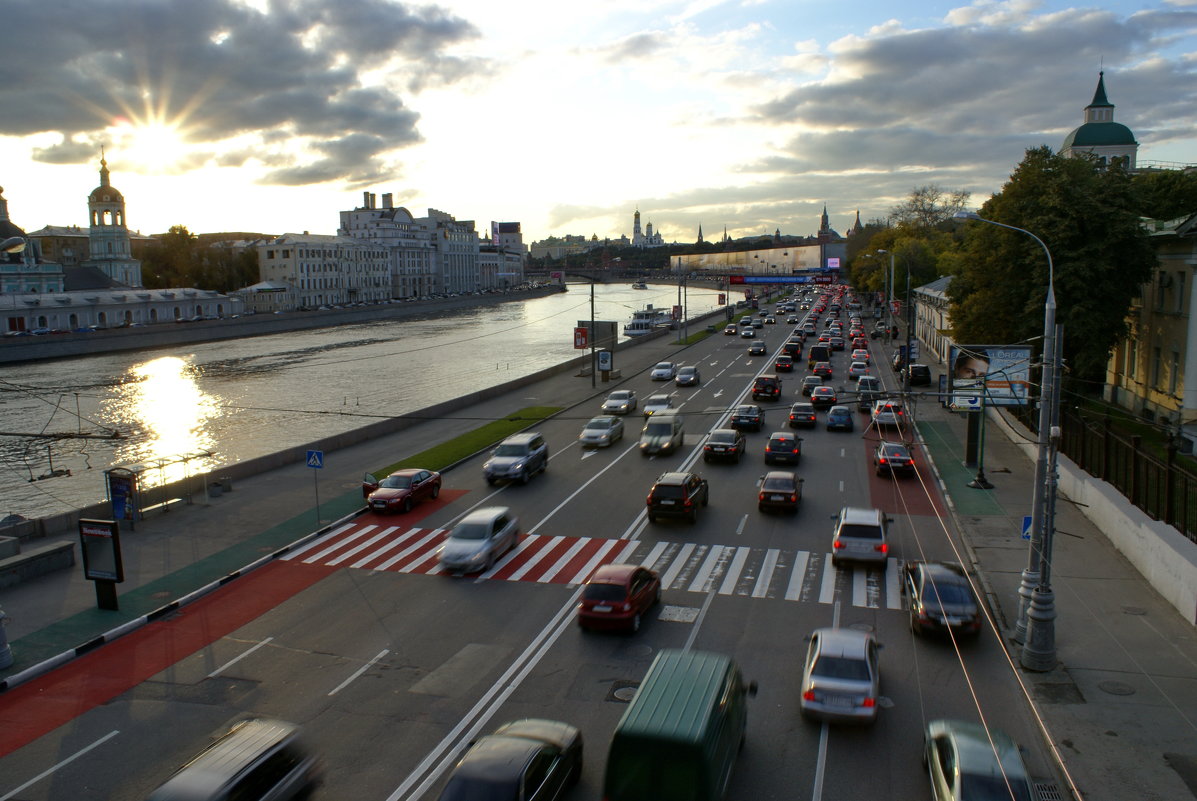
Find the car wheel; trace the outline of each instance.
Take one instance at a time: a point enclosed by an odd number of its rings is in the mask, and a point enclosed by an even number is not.
[[[638,632],[641,626],[641,615],[637,612],[632,619],[631,624],[631,632]]]
[[[697,509],[692,509],[689,516],[689,522],[696,525],[698,517],[697,513]]]
[[[436,500],[439,496],[440,490],[441,489],[440,485],[434,485],[431,491],[431,498]]]
[[[655,591],[653,602],[653,605],[659,605],[661,600],[661,589],[659,584]]]
[[[488,477],[486,479],[488,486],[493,486],[496,484],[496,480],[492,478]]]
[[[655,524],[657,522],[657,518],[654,514],[649,514],[648,517],[648,521]]]
[[[521,473],[520,478],[520,482],[522,485],[526,485],[530,479],[529,471],[525,467],[525,470]]]
[[[410,497],[405,498],[403,506],[403,510],[406,514],[411,511],[413,507],[412,501]]]
[[[711,461],[709,456],[705,454],[704,453],[703,459],[704,463],[708,463]]]

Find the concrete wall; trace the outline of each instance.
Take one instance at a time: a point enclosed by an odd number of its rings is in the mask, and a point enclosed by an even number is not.
[[[1169,602],[1192,624],[1197,625],[1197,546],[1174,527],[1150,518],[1110,484],[1087,473],[1062,454],[1058,459],[1058,491],[1076,503],[1082,512],[1151,584]],[[1037,444],[1026,441],[1033,435],[995,409],[987,409],[988,422],[999,426],[1034,464],[1037,456]]]

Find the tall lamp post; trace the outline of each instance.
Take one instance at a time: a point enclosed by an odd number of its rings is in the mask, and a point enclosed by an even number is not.
[[[1059,397],[1056,386],[1059,379],[1060,357],[1056,347],[1056,300],[1054,290],[1054,269],[1049,249],[1039,237],[1027,230],[980,217],[975,212],[959,211],[954,218],[981,222],[1022,233],[1032,238],[1044,249],[1049,269],[1049,279],[1044,311],[1043,360],[1030,544],[1027,566],[1022,572],[1019,590],[1019,609],[1014,638],[1024,646],[1019,661],[1027,670],[1050,671],[1056,664],[1054,595],[1050,585],[1051,548],[1056,492],[1056,475],[1054,453],[1058,432],[1053,425]]]

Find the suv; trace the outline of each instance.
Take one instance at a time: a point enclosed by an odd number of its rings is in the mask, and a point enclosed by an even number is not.
[[[762,399],[771,400],[776,400],[780,398],[782,393],[780,378],[774,374],[765,374],[757,377],[754,382],[752,390],[752,400]]]
[[[906,369],[909,377],[909,384],[912,386],[929,386],[932,382],[932,376],[929,366],[923,364],[913,363]]]
[[[835,568],[847,560],[869,564],[879,564],[884,571],[888,557],[887,526],[893,519],[886,517],[882,510],[856,507],[843,507],[837,516],[833,532],[832,555],[832,563]]]
[[[698,506],[708,506],[709,498],[709,486],[707,480],[695,473],[685,472],[667,472],[659,476],[646,498],[647,514],[650,522],[655,522],[661,517],[684,517],[692,523],[697,521]]]
[[[488,484],[492,485],[501,480],[516,480],[525,485],[533,474],[546,471],[549,457],[547,446],[542,436],[536,432],[515,434],[503,440],[483,466],[484,475]]]

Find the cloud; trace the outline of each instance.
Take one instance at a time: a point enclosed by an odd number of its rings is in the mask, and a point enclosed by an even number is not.
[[[5,9],[5,29],[27,33],[7,37],[0,69],[0,108],[20,110],[0,115],[0,135],[60,134],[62,143],[34,151],[34,159],[63,164],[95,158],[96,142],[113,140],[109,127],[122,119],[135,126],[152,122],[177,126],[180,136],[199,150],[217,152],[239,137],[232,153],[215,157],[220,164],[268,163],[281,131],[289,138],[295,165],[266,174],[292,186],[306,174],[314,180],[355,182],[377,170],[376,155],[420,142],[419,117],[399,93],[456,82],[488,66],[482,59],[458,59],[446,51],[479,35],[469,22],[435,6],[410,5],[384,0],[311,0],[267,4],[268,14],[233,0],[58,0],[52,3],[16,3]],[[360,150],[362,141],[370,142],[364,170],[331,153]]]

